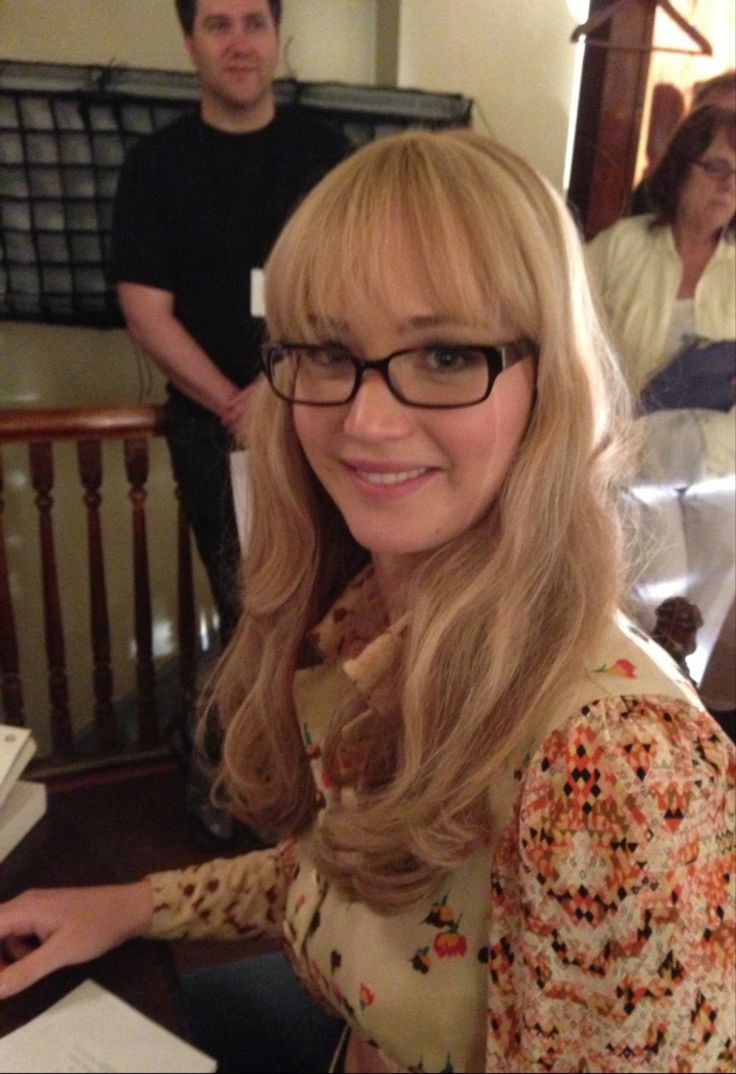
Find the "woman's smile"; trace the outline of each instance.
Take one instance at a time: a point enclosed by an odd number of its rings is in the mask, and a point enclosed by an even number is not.
[[[421,486],[426,479],[439,472],[439,468],[419,465],[388,462],[384,463],[346,460],[342,463],[358,484],[366,484],[370,487],[366,491],[370,493],[381,492],[401,494],[412,492]]]

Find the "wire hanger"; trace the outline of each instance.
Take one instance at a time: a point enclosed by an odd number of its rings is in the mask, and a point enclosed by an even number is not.
[[[612,2],[589,18],[586,22],[576,27],[571,36],[571,41],[576,42],[582,37],[588,38],[586,44],[598,47],[647,52],[652,51],[663,51],[689,55],[713,55],[713,49],[709,42],[681,13],[676,10],[670,0],[648,0],[656,7],[661,7],[666,13],[698,47],[697,49],[681,49],[665,47],[640,48],[642,47],[616,45],[590,36],[595,30],[609,21],[616,13],[636,0],[612,0]]]

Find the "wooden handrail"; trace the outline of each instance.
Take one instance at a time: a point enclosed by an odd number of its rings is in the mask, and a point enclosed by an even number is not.
[[[164,408],[159,406],[112,406],[100,408],[74,408],[40,409],[0,408],[0,443],[17,442],[31,442],[94,439],[116,439],[139,435],[160,435],[164,425]]]
[[[27,444],[30,483],[35,493],[39,532],[40,561],[50,709],[51,755],[41,761],[57,770],[103,765],[160,750],[165,729],[160,726],[155,694],[156,678],[152,647],[152,600],[146,528],[146,507],[150,441],[164,432],[164,408],[151,406],[51,409],[0,409],[0,444]],[[96,748],[85,758],[77,754],[69,703],[63,621],[53,519],[55,488],[53,445],[62,441],[75,442],[81,486],[80,508],[86,512],[89,592],[89,614],[94,702],[90,720],[95,732]],[[134,608],[133,623],[138,690],[136,742],[124,746],[114,709],[109,619],[100,512],[103,478],[101,445],[102,441],[121,441],[132,537],[131,583]],[[172,564],[176,560],[181,718],[194,703],[196,676],[196,640],[190,534],[182,503],[178,501],[178,523],[171,531]],[[0,720],[24,724],[22,688],[18,672],[18,643],[3,530],[2,461],[0,456],[0,705]]]

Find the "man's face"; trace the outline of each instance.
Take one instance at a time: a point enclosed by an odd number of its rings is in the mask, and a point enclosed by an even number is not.
[[[254,122],[247,124],[255,128],[270,120],[273,106],[272,85],[279,59],[279,35],[267,0],[197,0],[193,31],[184,38],[190,56],[201,76],[203,117],[216,125],[227,125],[227,118],[246,117]]]

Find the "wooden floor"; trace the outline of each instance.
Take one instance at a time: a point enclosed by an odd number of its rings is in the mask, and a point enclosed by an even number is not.
[[[121,880],[133,880],[149,872],[195,864],[216,857],[229,856],[252,849],[252,844],[243,834],[238,837],[233,847],[225,850],[206,843],[197,833],[184,808],[184,776],[174,761],[157,771],[75,788],[68,800],[75,810],[83,810],[85,826],[112,848],[119,863]],[[224,962],[273,949],[277,945],[240,941],[177,941],[172,946],[180,972],[202,965]],[[65,790],[61,789],[51,793],[65,795]]]

